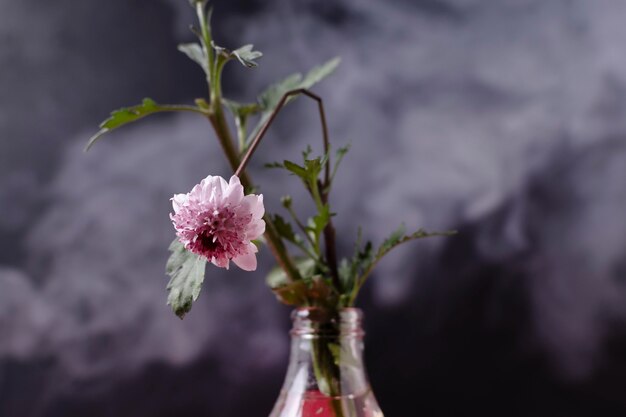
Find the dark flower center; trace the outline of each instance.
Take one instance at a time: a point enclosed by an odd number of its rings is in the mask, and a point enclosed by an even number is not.
[[[218,239],[214,240],[215,235],[213,234],[211,230],[203,230],[198,236],[197,240],[201,245],[204,251],[211,253],[213,252],[221,246]]]

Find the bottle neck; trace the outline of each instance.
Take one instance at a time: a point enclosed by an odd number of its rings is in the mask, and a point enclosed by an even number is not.
[[[352,308],[334,312],[313,308],[299,308],[292,313],[293,326],[291,332],[291,354],[287,375],[283,389],[293,394],[302,394],[314,392],[333,397],[354,396],[364,395],[370,389],[363,362],[363,346],[362,311]]]

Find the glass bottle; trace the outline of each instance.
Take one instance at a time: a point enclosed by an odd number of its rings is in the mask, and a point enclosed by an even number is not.
[[[335,312],[317,308],[298,308],[292,313],[291,348],[290,359],[286,377],[279,397],[269,417],[383,417],[369,383],[362,358],[363,347],[362,312],[355,308],[348,308]]]

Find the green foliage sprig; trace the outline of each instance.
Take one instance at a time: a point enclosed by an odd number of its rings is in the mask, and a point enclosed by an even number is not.
[[[223,97],[221,83],[222,72],[228,62],[236,61],[246,68],[254,68],[262,54],[250,44],[231,50],[216,44],[212,36],[211,23],[212,10],[207,8],[207,0],[189,0],[197,15],[198,27],[190,28],[197,38],[197,42],[179,45],[178,49],[201,67],[206,78],[209,97],[200,97],[191,105],[159,104],[148,98],[138,105],[113,111],[110,117],[100,125],[100,130],[87,142],[87,150],[106,134],[118,128],[153,114],[163,112],[192,112],[207,118],[231,167],[247,190],[253,190],[253,183],[244,168],[282,107],[302,95],[318,102],[323,133],[324,154],[313,158],[311,147],[306,148],[299,163],[287,160],[266,165],[271,168],[283,170],[299,179],[314,205],[315,215],[302,220],[293,209],[293,197],[283,196],[282,203],[288,218],[275,214],[266,214],[264,218],[266,226],[264,240],[279,264],[267,277],[267,283],[282,303],[298,306],[316,306],[333,310],[354,305],[360,290],[376,264],[391,250],[401,244],[417,239],[434,236],[449,236],[455,232],[430,233],[422,230],[408,234],[402,227],[395,231],[376,250],[370,242],[362,243],[360,232],[352,257],[337,260],[333,217],[329,197],[338,168],[349,147],[340,147],[332,156],[322,99],[308,90],[335,71],[339,64],[339,58],[334,58],[304,74],[296,73],[268,87],[253,102],[241,103]],[[166,272],[171,278],[167,286],[169,305],[180,318],[187,314],[199,295],[204,278],[206,259],[187,250],[177,239],[170,246],[171,255],[167,263]],[[234,136],[226,119],[225,108],[232,115],[236,129]],[[300,253],[295,257],[287,250],[286,243]]]

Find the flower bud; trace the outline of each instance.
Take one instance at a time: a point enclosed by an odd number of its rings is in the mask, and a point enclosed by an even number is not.
[[[195,8],[198,3],[200,3],[204,8],[208,2],[208,0],[189,0],[191,6]]]
[[[290,208],[292,204],[292,200],[291,196],[287,195],[281,198],[281,202],[283,206],[287,209],[289,209]]]

